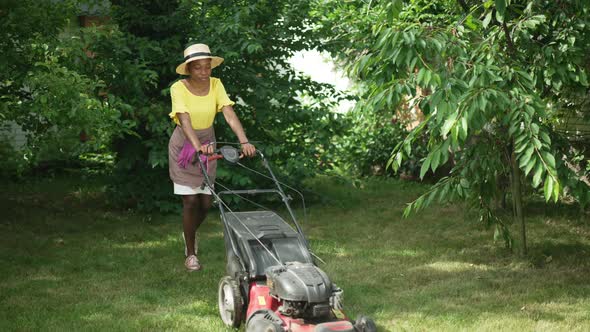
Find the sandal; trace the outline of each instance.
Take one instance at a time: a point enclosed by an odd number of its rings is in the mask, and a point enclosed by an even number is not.
[[[186,241],[185,236],[183,231],[181,234],[183,239],[184,247],[184,254],[186,258],[188,255],[188,251],[186,245]],[[195,245],[194,252],[195,250],[195,255],[197,254],[198,246],[197,248],[198,238],[198,234],[195,234]]]
[[[201,269],[201,266],[199,262],[197,257],[195,255],[191,255],[187,257],[185,261],[185,267],[190,271],[197,271]]]

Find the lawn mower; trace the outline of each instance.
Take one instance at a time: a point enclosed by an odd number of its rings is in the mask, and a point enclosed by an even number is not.
[[[226,253],[226,275],[219,281],[218,296],[218,305],[221,318],[228,327],[238,328],[245,322],[245,332],[327,332],[331,331],[348,332],[376,332],[376,325],[369,317],[361,316],[353,321],[349,320],[342,310],[342,289],[332,282],[324,271],[317,266],[307,240],[289,203],[290,197],[286,195],[263,154],[257,150],[257,154],[269,175],[257,171],[241,163],[241,154],[235,146],[225,145],[206,158],[196,158],[202,169],[206,169],[207,160],[221,159],[231,164],[238,165],[264,176],[273,181],[276,188],[266,189],[233,190],[226,188],[222,191],[216,192],[207,172],[202,172],[205,176],[204,183],[211,191],[219,206],[223,228]],[[277,194],[284,203],[293,223],[288,223],[276,213],[257,204],[263,210],[247,211],[233,211],[221,198],[226,195],[236,195],[241,198],[257,194]]]

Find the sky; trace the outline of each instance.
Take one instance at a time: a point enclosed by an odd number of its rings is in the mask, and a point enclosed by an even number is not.
[[[344,76],[342,72],[338,71],[330,60],[328,55],[314,50],[310,51],[306,51],[298,52],[289,60],[295,69],[304,73],[309,76],[313,80],[322,83],[328,83],[334,85],[338,91],[346,91],[350,85],[350,80]],[[339,104],[338,111],[341,112],[345,112],[355,105],[352,101],[344,101]]]

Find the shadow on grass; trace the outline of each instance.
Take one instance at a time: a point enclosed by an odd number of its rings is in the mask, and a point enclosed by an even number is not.
[[[526,264],[516,264],[509,266],[477,265],[460,261],[435,261],[424,264],[408,264],[408,261],[399,261],[393,264],[387,259],[373,259],[363,264],[355,264],[353,268],[343,269],[331,267],[331,275],[336,276],[345,282],[341,285],[345,290],[346,305],[351,305],[350,310],[354,313],[363,313],[377,318],[383,328],[395,330],[403,327],[407,320],[415,320],[416,317],[445,322],[454,321],[470,326],[476,327],[481,320],[492,319],[508,321],[522,319],[537,321],[563,322],[574,311],[585,312],[583,307],[576,307],[576,303],[584,303],[590,295],[590,288],[587,277],[588,269],[579,272],[569,271],[559,268],[547,269],[541,273],[536,269],[529,268]]]
[[[547,203],[540,197],[530,199],[526,203],[525,210],[529,217],[551,217],[568,218],[573,220],[584,221],[584,219],[587,226],[590,221],[590,211],[587,207],[584,211],[579,204],[574,202],[570,203]]]
[[[328,264],[324,267],[335,282],[344,289],[348,312],[353,318],[360,313],[376,318],[382,330],[456,330],[458,326],[469,329],[532,329],[538,324],[550,324],[544,329],[563,329],[569,326],[590,326],[589,308],[590,284],[587,277],[590,273],[590,244],[587,237],[580,236],[589,230],[583,227],[576,230],[562,220],[529,221],[529,256],[525,259],[493,242],[491,230],[463,221],[457,208],[432,208],[409,219],[402,219],[399,201],[391,205],[388,213],[372,208],[373,198],[369,198],[347,213],[329,208],[316,215],[312,230],[312,245]],[[338,222],[324,223],[333,214]]]
[[[205,269],[197,273],[189,273],[185,270],[180,218],[111,211],[91,196],[76,197],[76,187],[66,187],[42,192],[27,190],[17,194],[4,191],[0,201],[0,208],[5,212],[0,224],[0,330],[185,330],[224,331],[217,313],[217,284],[224,270],[223,242],[218,219],[212,214],[204,226],[200,256]]]
[[[114,228],[107,232],[96,232],[76,235],[77,239],[68,240],[57,248],[45,247],[34,259],[34,265],[17,258],[10,264],[2,258],[2,267],[11,277],[1,279],[3,311],[10,319],[6,321],[15,324],[6,326],[10,329],[44,329],[51,325],[57,329],[94,329],[103,330],[188,329],[201,326],[203,331],[217,331],[222,329],[217,312],[217,283],[223,272],[223,254],[216,249],[223,244],[221,236],[206,236],[201,247],[204,270],[197,273],[188,273],[183,266],[182,240],[177,236],[144,231],[144,237],[139,233],[118,237],[114,234],[140,232],[129,224]],[[157,227],[158,231],[171,227]]]

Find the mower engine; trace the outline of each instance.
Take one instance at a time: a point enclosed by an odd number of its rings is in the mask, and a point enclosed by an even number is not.
[[[325,273],[315,265],[308,263],[293,262],[283,265],[271,266],[266,271],[267,283],[270,295],[278,300],[281,304],[277,310],[283,315],[294,318],[314,319],[331,317],[332,312],[331,303],[340,302],[340,300],[333,297],[341,295],[341,290],[334,286]]]

